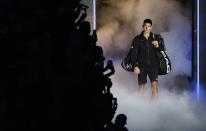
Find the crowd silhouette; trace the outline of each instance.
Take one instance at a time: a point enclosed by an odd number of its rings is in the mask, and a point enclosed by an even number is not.
[[[3,67],[1,68],[0,103],[1,108],[0,113],[0,127],[1,131],[11,129],[17,129],[38,130],[42,129],[49,130],[65,130],[104,131],[105,125],[109,125],[115,114],[117,107],[117,100],[110,91],[112,84],[111,77],[115,72],[112,60],[108,60],[106,66],[104,64],[105,59],[103,55],[103,51],[101,47],[96,45],[97,39],[96,31],[91,32],[89,22],[85,20],[88,6],[80,3],[80,0],[56,0],[52,1],[46,0],[42,1],[36,0],[9,0],[7,1],[0,1],[0,14],[1,18],[0,25],[0,37],[2,58],[1,61]]]

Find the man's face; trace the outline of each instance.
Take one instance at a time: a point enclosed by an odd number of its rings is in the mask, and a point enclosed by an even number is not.
[[[152,25],[150,23],[146,23],[143,25],[143,29],[145,33],[150,33],[152,29]]]

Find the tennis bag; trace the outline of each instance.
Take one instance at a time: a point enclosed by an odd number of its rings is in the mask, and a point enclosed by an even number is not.
[[[167,54],[167,53],[163,39],[159,34],[155,34],[155,36],[153,33],[153,39],[157,40],[159,42],[163,45],[163,49],[159,50],[157,50],[157,54],[159,61],[159,65],[158,74],[161,75],[165,75],[169,73],[170,71],[171,73],[171,62],[168,55]]]
[[[134,68],[131,63],[132,63],[131,60],[131,55],[132,49],[130,49],[127,55],[123,60],[121,64],[121,65],[123,68],[124,69],[127,71],[132,72],[133,72]]]
[[[161,75],[165,75],[169,73],[170,71],[171,73],[171,63],[169,58],[166,52],[166,50],[159,50],[161,51],[157,51],[157,55],[159,59],[159,67],[158,74]]]
[[[171,73],[171,62],[166,52],[166,50],[159,50],[161,51],[157,51],[157,55],[159,60],[159,65],[158,74],[161,75],[165,75],[169,73],[170,71]],[[126,71],[133,72],[134,68],[131,63],[131,49],[128,54],[123,60],[121,64],[121,65]]]

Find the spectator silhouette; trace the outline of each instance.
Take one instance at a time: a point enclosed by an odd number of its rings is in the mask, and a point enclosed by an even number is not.
[[[124,114],[118,114],[116,117],[114,125],[112,122],[108,123],[106,129],[105,127],[105,131],[128,131],[127,127],[125,127],[125,126],[127,122],[127,116]]]
[[[114,66],[110,63],[104,68],[104,59],[102,47],[96,45],[97,38],[95,32],[91,35],[90,23],[84,20],[86,14],[81,15],[80,11],[83,7],[84,13],[87,7],[80,4],[80,0],[67,0],[59,1],[55,0],[55,2],[47,0],[43,1],[33,0],[8,0],[5,6],[1,3],[0,15],[2,19],[0,29],[0,41],[2,46],[1,51],[5,56],[2,61],[4,68],[1,68],[3,78],[0,91],[1,96],[0,105],[1,106],[0,119],[4,122],[0,124],[0,130],[7,130],[11,128],[16,130],[20,129],[35,130],[70,130],[75,128],[75,131],[83,130],[86,131],[102,131],[104,125],[112,119],[117,107],[117,102],[110,91],[112,84],[110,77],[114,72]],[[111,72],[105,75],[103,73],[110,68]],[[74,22],[79,18],[81,18],[78,22]]]

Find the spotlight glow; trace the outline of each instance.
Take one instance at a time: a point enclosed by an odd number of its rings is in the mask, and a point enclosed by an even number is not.
[[[96,30],[96,0],[93,0],[93,30]]]
[[[199,0],[197,0],[197,97],[199,101],[200,90],[200,86],[199,75],[200,77],[199,72],[200,72],[199,69]]]

